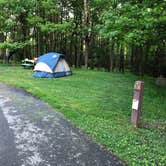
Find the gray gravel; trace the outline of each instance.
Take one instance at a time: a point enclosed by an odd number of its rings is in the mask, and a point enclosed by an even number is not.
[[[93,141],[89,139],[86,135],[67,121],[62,114],[58,112],[46,103],[34,97],[28,93],[21,89],[15,87],[9,86],[3,83],[0,83],[0,166],[108,166],[125,165],[124,163],[108,152],[102,148]]]

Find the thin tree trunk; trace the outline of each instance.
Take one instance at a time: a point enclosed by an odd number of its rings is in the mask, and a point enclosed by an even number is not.
[[[144,57],[143,47],[139,47],[139,66],[138,71],[139,69],[139,75],[142,76],[143,76],[143,57],[144,59],[143,55]]]
[[[155,57],[156,61],[155,59],[156,66],[155,67],[156,69],[155,76],[165,75],[164,71],[162,71],[163,65],[164,67],[164,61],[165,63],[164,58],[164,54],[165,56],[164,49],[164,43],[163,45],[161,44],[160,44],[157,49],[156,54],[156,59]]]
[[[84,35],[83,40],[83,53],[85,64],[85,68],[89,67],[88,66],[88,49],[89,43],[88,39],[89,41],[88,37],[89,39],[88,33]],[[84,27],[88,28],[89,26],[89,13],[88,0],[84,0],[84,12],[83,27]]]
[[[124,50],[123,46],[121,46],[120,51],[120,58],[119,71],[124,73]]]
[[[40,40],[40,33],[38,29],[37,30],[37,55],[40,56],[41,54]]]
[[[2,50],[2,56],[3,64],[7,63],[6,62],[6,49],[4,47]]]
[[[109,62],[110,60],[109,67],[109,71],[112,72],[114,67],[113,65],[114,63],[114,43],[111,44],[111,45],[109,57]]]
[[[77,42],[78,38],[77,40],[77,34],[75,37],[75,41],[74,44],[75,42],[74,47],[74,61],[75,67],[78,67],[79,63],[78,65],[78,58],[77,45],[78,43]]]
[[[7,49],[3,48],[1,50],[1,55],[3,63],[6,63],[6,50]],[[0,35],[0,41],[3,42],[7,39],[6,38],[4,34],[2,32]]]
[[[135,48],[133,44],[131,48],[131,52],[130,65],[130,69],[133,73],[134,71],[134,60],[135,52]]]

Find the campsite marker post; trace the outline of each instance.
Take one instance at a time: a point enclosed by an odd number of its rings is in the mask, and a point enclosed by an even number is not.
[[[138,128],[141,123],[140,120],[141,111],[142,107],[142,103],[144,88],[144,82],[142,81],[136,81],[134,85],[134,92],[132,106],[131,122],[133,124],[137,126]]]

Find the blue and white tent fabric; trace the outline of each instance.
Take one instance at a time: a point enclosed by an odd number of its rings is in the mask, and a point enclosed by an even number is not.
[[[72,72],[69,66],[65,60],[64,57],[64,55],[57,53],[52,52],[43,55],[39,57],[36,64],[34,69],[34,73],[33,75],[34,77],[45,78],[54,78],[59,77],[68,76],[72,74]]]

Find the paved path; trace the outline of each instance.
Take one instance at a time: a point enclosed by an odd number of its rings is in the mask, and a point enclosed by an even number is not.
[[[84,134],[72,125],[58,112],[47,104],[34,97],[27,93],[23,90],[0,83],[0,166],[109,166],[124,165],[123,163],[92,141]]]

